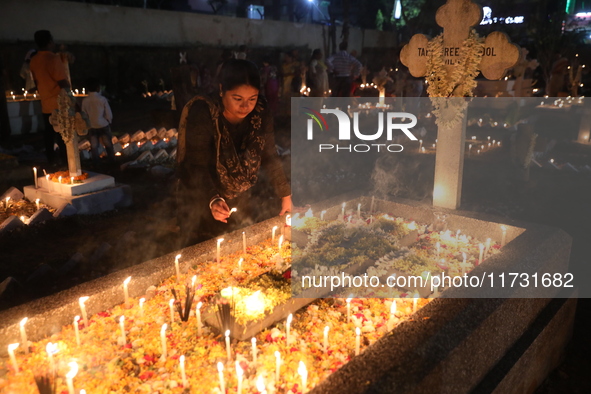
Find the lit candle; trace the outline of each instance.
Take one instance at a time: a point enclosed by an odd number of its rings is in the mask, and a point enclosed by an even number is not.
[[[242,263],[244,259],[242,258],[240,258],[238,262],[238,268],[241,269],[242,269]]]
[[[491,243],[491,238],[487,238],[486,242],[484,255],[487,256],[490,249]]]
[[[350,305],[352,298],[347,298],[346,300],[347,318],[347,322],[350,322],[351,312],[351,305]]]
[[[85,88],[82,88],[82,93],[84,96],[85,92]]]
[[[177,284],[180,284],[180,275],[179,260],[181,256],[181,254],[177,254],[175,258],[175,264],[176,276]]]
[[[502,225],[499,227],[501,227],[502,233],[501,246],[504,246],[506,241],[506,234],[507,230],[506,226]]]
[[[216,257],[216,262],[219,263],[220,261],[220,245],[224,240],[223,238],[219,238],[220,239],[217,239]]]
[[[370,212],[373,212],[374,208],[374,204],[375,196],[372,196],[371,204],[370,208]]]
[[[328,351],[328,335],[330,328],[329,326],[325,326],[324,330],[323,341],[323,349],[324,353],[327,353]]]
[[[15,373],[18,373],[19,372],[19,368],[14,352],[14,351],[17,347],[18,349],[19,343],[15,343],[8,345],[8,350],[9,356],[13,365],[13,367],[15,371]]]
[[[59,176],[58,179],[58,183],[61,184],[62,182],[62,176]]]
[[[187,388],[189,385],[186,377],[185,364],[185,356],[183,355],[181,355],[179,359],[181,373],[183,388]]]
[[[308,375],[306,367],[303,361],[300,361],[299,364],[298,368],[298,372],[301,377],[302,385],[302,393],[306,392],[307,390],[307,377]]]
[[[69,391],[69,394],[75,394],[75,388],[74,390],[73,380],[74,378],[77,374],[78,370],[78,366],[76,362],[73,361],[67,364],[70,368],[69,372],[66,375],[67,386]]]
[[[48,192],[50,192],[50,176],[48,173],[46,176],[45,174],[47,184]]]
[[[36,205],[36,209],[39,210],[40,208],[40,199],[36,199],[35,201]]]
[[[125,325],[124,321],[125,319],[123,315],[121,316],[120,317],[119,322],[121,334],[122,341],[124,345],[126,344]]]
[[[357,210],[357,214],[360,219],[361,217],[360,209],[361,205],[362,204],[358,203]]]
[[[167,355],[167,346],[166,333],[167,325],[168,324],[164,323],[161,328],[160,337],[161,335],[161,344],[162,358],[165,359],[166,359]]]
[[[245,232],[242,232],[242,237],[243,249],[243,253],[246,253],[246,239]]]
[[[78,89],[75,89],[75,94],[78,95],[79,93]]]
[[[236,366],[236,371],[238,383],[237,390],[237,394],[241,394],[242,392],[242,385],[244,372],[242,369],[238,360],[237,359],[235,364]]]
[[[79,303],[83,319],[84,323],[84,327],[87,328],[89,324],[88,323],[88,319],[86,310],[85,306],[85,302],[90,298],[87,296],[83,297],[80,297],[79,299]]]
[[[256,386],[256,388],[259,394],[267,394],[267,392],[263,376],[261,375],[259,375],[257,379],[255,384]]]
[[[275,242],[275,235],[277,228],[277,226],[274,226],[272,229],[272,243]]]
[[[423,139],[419,140],[419,153],[421,151],[423,142],[422,140]]]
[[[293,317],[294,316],[290,313],[287,318],[286,325],[286,343],[289,344],[290,342],[290,328]]]
[[[322,210],[324,211],[321,211],[321,214],[320,219],[323,220],[324,220],[324,216],[326,212],[326,210]]]
[[[462,253],[463,258],[462,271],[462,276],[465,275],[466,263],[466,261],[467,257],[465,252]]]
[[[219,378],[221,393],[224,394],[226,393],[225,386],[224,375],[223,373],[224,367],[222,362],[218,362],[217,365],[218,372],[219,374]]]
[[[71,183],[73,186],[74,182],[74,178],[72,175],[71,179]]]
[[[481,264],[483,259],[484,246],[481,242],[479,245],[479,247],[480,251],[478,265],[480,265]]]
[[[21,343],[22,343],[24,347],[25,354],[29,354],[29,349],[27,336],[25,328],[25,325],[28,320],[27,316],[20,321],[20,329]]]
[[[169,302],[169,307],[170,317],[171,327],[172,329],[172,324],[174,321],[174,305],[175,299],[170,299]]]
[[[344,221],[345,212],[346,202],[345,202],[343,203],[342,204],[342,214],[341,214],[343,218]]]
[[[130,276],[126,278],[123,283],[124,297],[124,302],[126,306],[128,305],[129,297],[128,289],[128,285],[131,279],[131,276]]]
[[[394,323],[395,314],[397,310],[397,307],[396,300],[392,300],[392,303],[390,309],[389,319],[387,323],[387,325],[388,331],[392,330]]]
[[[139,303],[140,312],[140,316],[143,317],[144,315],[144,308],[145,298],[140,298]]]
[[[225,333],[225,343],[226,347],[227,359],[229,361],[231,361],[231,355],[230,336],[230,330],[226,330]]]
[[[281,250],[282,244],[284,239],[284,235],[281,235],[279,238],[278,245],[278,249]]]
[[[198,276],[194,275],[191,280],[191,286],[194,290],[195,286],[197,277]]]
[[[237,208],[232,208],[229,213],[229,216],[233,213],[237,211]]]
[[[77,346],[80,346],[81,342],[80,339],[79,328],[79,324],[80,316],[76,315],[74,318],[73,326],[74,326],[75,335]]]
[[[255,337],[254,336],[251,340],[252,348],[252,353],[253,363],[256,363],[257,361],[257,349],[256,342],[257,342]]]
[[[46,346],[46,353],[47,353],[50,366],[50,370],[52,374],[54,374],[56,370],[55,360],[54,359],[53,354],[57,352],[57,344],[51,343],[53,342],[48,342]]]
[[[280,377],[280,370],[281,360],[281,356],[279,351],[276,351],[274,352],[276,361],[275,376],[275,385],[277,388]]]
[[[36,167],[33,167],[34,175],[34,181],[35,189],[39,188],[38,187],[37,171]]]
[[[198,333],[199,336],[202,336],[202,326],[200,309],[202,306],[202,302],[198,302],[197,306],[196,307],[197,325]]]
[[[5,204],[6,209],[8,209],[9,205],[9,203],[10,197],[6,197]]]
[[[417,307],[419,295],[418,293],[415,293],[413,297],[413,313],[417,311]]]

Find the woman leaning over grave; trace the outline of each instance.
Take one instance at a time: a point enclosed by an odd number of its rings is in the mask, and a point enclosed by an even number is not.
[[[261,88],[259,71],[254,64],[246,60],[232,59],[223,64],[219,82],[219,92],[211,96],[197,96],[187,103],[182,113],[179,129],[177,212],[183,246],[193,244],[259,221],[291,210],[291,190],[275,147],[272,115],[267,109],[264,100],[259,94]],[[278,199],[273,199],[268,187],[264,187],[270,184]]]

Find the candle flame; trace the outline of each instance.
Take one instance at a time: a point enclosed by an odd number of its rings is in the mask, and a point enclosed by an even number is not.
[[[291,324],[291,323],[293,319],[293,315],[290,313],[287,318],[287,324]]]
[[[228,338],[229,338],[230,334],[230,330],[226,330],[225,333],[225,337]]]
[[[84,305],[84,303],[90,298],[87,296],[83,296],[85,297],[80,297],[79,300],[80,305]]]
[[[222,362],[218,362],[217,364],[217,368],[219,372],[223,372],[224,368],[223,364]]]
[[[307,376],[307,369],[303,361],[299,361],[298,370],[299,375],[303,377],[306,376]]]
[[[480,242],[479,247],[479,248],[481,252],[484,248],[484,245],[481,243]]]
[[[503,232],[506,232],[507,228],[506,226],[502,225],[500,227]]]
[[[262,375],[259,375],[256,381],[256,385],[257,391],[259,391],[261,393],[266,393],[266,389],[264,380]]]
[[[174,297],[173,299],[170,299],[169,301],[169,305],[172,307],[175,301]]]
[[[80,320],[80,316],[78,315],[77,314],[74,318],[74,321],[75,323],[79,321]]]
[[[356,331],[356,336],[360,336],[361,331],[359,327],[356,327],[355,333]]]
[[[396,300],[393,300],[390,308],[390,314],[394,315],[397,311],[397,307]]]
[[[306,217],[313,217],[313,212],[311,208],[310,208],[306,211],[305,216]]]
[[[124,286],[127,286],[131,280],[131,276],[130,276],[126,278],[123,283],[124,283]]]
[[[175,259],[177,263],[180,258],[181,258],[181,254],[179,254],[175,256]]]
[[[57,343],[48,342],[46,346],[46,352],[51,355],[52,355],[58,352],[58,348]]]
[[[20,324],[21,327],[25,327],[24,326],[28,320],[28,317],[26,317],[22,319],[19,324]]]
[[[13,351],[17,348],[18,348],[20,344],[18,343],[12,343],[14,344],[9,344],[8,347],[8,352]]]
[[[329,326],[325,326],[324,331],[325,336],[327,333],[328,335],[328,333],[330,329],[330,328]]]
[[[167,325],[168,324],[164,323],[161,328],[161,335],[162,335],[166,332],[167,326]]]
[[[276,358],[276,359],[280,359],[281,355],[279,351],[276,350],[274,353],[274,354]]]
[[[291,226],[291,215],[287,214],[289,215],[286,215],[286,225]]]
[[[417,226],[415,222],[414,221],[407,225],[407,226],[409,230],[416,230],[417,228]]]
[[[69,372],[66,374],[66,378],[68,379],[72,379],[77,375],[78,371],[78,364],[74,361],[71,362],[67,364],[70,368]]]
[[[233,208],[230,210],[230,214],[234,213],[232,212],[237,212],[237,208]]]
[[[218,240],[217,238],[217,244],[219,245],[225,240],[223,238],[219,238]]]
[[[203,303],[202,302],[198,302],[197,307],[198,310],[202,307]]]

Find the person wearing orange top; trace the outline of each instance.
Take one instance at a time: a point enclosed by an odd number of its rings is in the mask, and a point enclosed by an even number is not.
[[[63,165],[66,161],[66,148],[62,138],[54,130],[49,121],[49,117],[54,110],[58,109],[58,96],[61,89],[70,90],[70,85],[63,64],[59,55],[54,53],[55,45],[53,38],[50,32],[46,30],[40,30],[34,33],[35,42],[39,48],[38,52],[31,60],[30,65],[30,69],[36,84],[41,101],[44,124],[44,138],[46,154],[49,164],[57,164],[54,149],[55,142],[57,142],[62,160]]]

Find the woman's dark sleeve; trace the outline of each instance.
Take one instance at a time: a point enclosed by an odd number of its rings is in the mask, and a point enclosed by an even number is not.
[[[262,160],[261,165],[267,174],[271,183],[273,186],[278,197],[282,198],[291,195],[291,189],[286,177],[283,166],[276,150],[272,114],[267,110],[263,116],[263,128],[265,143],[262,155]]]
[[[215,168],[214,126],[209,109],[208,105],[204,100],[199,100],[192,105],[187,117],[185,144],[186,151],[181,167],[181,178],[187,187],[197,192],[200,197],[208,201],[218,193],[212,174]]]

